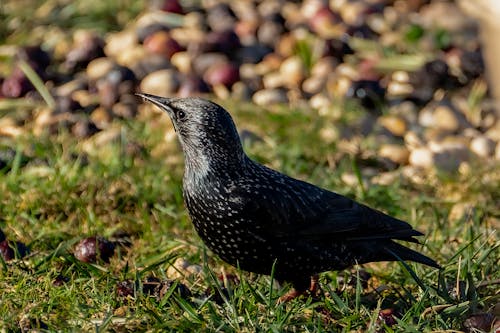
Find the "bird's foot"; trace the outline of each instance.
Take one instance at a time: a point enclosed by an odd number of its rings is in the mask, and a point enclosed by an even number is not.
[[[307,294],[312,296],[314,297],[318,295],[319,289],[319,276],[317,275],[313,275],[315,276],[311,276],[311,281],[310,286],[308,289],[302,290],[298,290],[294,288],[293,288],[288,292],[279,298],[277,303],[279,304],[287,302],[299,297]]]
[[[299,291],[294,288],[293,288],[285,294],[280,297],[277,302],[279,304],[288,302],[305,294],[307,292],[305,291]]]

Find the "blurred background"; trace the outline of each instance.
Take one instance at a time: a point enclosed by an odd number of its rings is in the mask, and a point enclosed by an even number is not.
[[[36,113],[2,117],[1,135],[12,137],[25,130],[28,122],[33,133],[56,131],[64,126],[79,138],[86,138],[104,129],[116,118],[133,118],[137,114],[139,100],[132,94],[139,91],[164,96],[188,96],[211,94],[219,99],[250,102],[263,107],[281,104],[310,109],[335,121],[356,110],[366,113],[357,130],[363,136],[384,130],[389,135],[381,140],[379,155],[398,165],[412,165],[422,169],[436,167],[452,173],[470,159],[500,159],[498,117],[494,103],[495,89],[488,89],[483,42],[480,37],[481,21],[491,37],[488,43],[496,55],[494,26],[483,17],[477,19],[472,4],[461,5],[455,1],[321,0],[295,1],[125,1],[5,1],[1,3],[0,56],[1,110],[38,108]],[[344,135],[331,127],[322,131],[325,142],[338,140]],[[488,8],[487,1],[482,1],[480,9]]]

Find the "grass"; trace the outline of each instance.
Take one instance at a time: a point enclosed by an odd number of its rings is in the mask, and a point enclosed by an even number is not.
[[[165,140],[165,133],[173,133],[166,116],[150,112],[136,120],[116,122],[118,130],[114,139],[84,153],[85,142],[79,142],[62,129],[58,135],[35,137],[28,133],[11,142],[3,142],[3,146],[16,147],[16,157],[0,174],[0,226],[9,239],[23,241],[31,247],[31,255],[24,259],[1,263],[0,276],[0,326],[9,331],[28,326],[63,331],[87,330],[102,331],[230,331],[247,332],[320,331],[415,332],[461,328],[464,320],[469,314],[487,311],[498,302],[498,274],[499,244],[495,230],[498,226],[498,207],[494,199],[500,197],[493,170],[479,167],[473,177],[428,175],[428,185],[418,185],[402,180],[387,186],[371,185],[363,188],[342,183],[342,172],[354,172],[353,157],[340,157],[335,168],[329,167],[328,156],[337,152],[336,146],[323,144],[318,133],[321,126],[332,126],[330,120],[313,114],[308,110],[263,110],[250,106],[225,102],[235,115],[240,129],[250,130],[259,138],[245,142],[246,150],[253,158],[298,177],[357,199],[408,221],[427,235],[420,250],[438,260],[444,266],[441,271],[414,264],[386,263],[365,265],[364,269],[373,275],[366,286],[356,279],[360,266],[344,272],[328,272],[321,275],[322,296],[315,298],[303,298],[287,304],[276,304],[277,298],[288,290],[286,286],[278,287],[268,276],[257,276],[226,265],[206,249],[194,232],[182,203],[181,182],[183,169],[181,152],[175,140]],[[131,239],[130,247],[120,247],[110,263],[88,264],[77,261],[71,253],[75,243],[85,236],[100,235],[111,238],[125,232]],[[193,297],[181,297],[172,287],[162,299],[143,291],[142,285],[147,277],[172,278],[170,269],[177,258],[183,258],[202,267],[201,274],[187,274],[177,280],[191,289]],[[131,280],[135,287],[132,297],[117,296],[117,282]],[[469,214],[450,219],[450,210],[461,203],[469,204],[474,208]],[[217,277],[223,272],[236,275],[241,282],[223,287]],[[378,317],[381,309],[391,309],[397,319],[392,327]],[[57,287],[53,282],[62,278],[66,281]]]

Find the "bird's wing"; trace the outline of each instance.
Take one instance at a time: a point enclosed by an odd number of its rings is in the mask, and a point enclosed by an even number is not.
[[[419,242],[411,237],[423,235],[407,223],[361,204],[341,195],[317,187],[311,184],[286,177],[286,178],[257,187],[247,188],[243,186],[238,186],[239,197],[243,199],[244,215],[252,216],[260,231],[278,238],[283,237],[295,237],[316,240],[336,239],[348,241],[359,240],[396,239]]]

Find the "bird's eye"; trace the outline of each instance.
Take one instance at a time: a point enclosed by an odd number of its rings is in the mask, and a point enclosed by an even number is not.
[[[177,112],[177,116],[179,120],[182,120],[186,117],[185,112],[180,110],[180,111]]]

